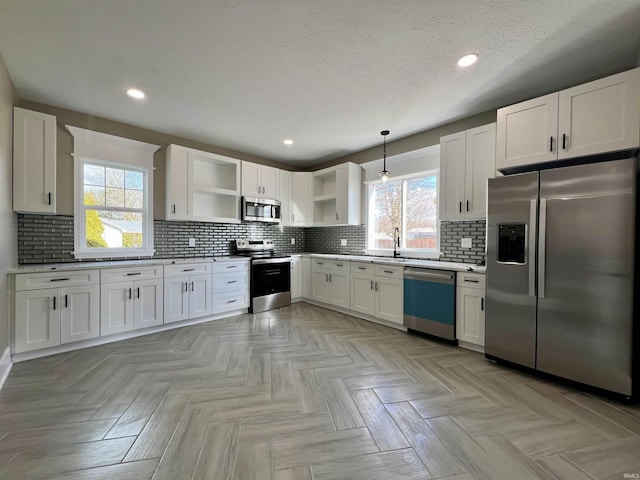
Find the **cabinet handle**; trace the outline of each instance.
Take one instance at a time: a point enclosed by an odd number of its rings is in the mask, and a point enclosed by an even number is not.
[[[236,283],[238,282],[235,280],[231,281],[228,281],[227,284],[231,284]]]
[[[52,205],[52,194],[50,191],[48,194],[48,205]]]
[[[130,273],[127,273],[126,276],[134,276],[141,275],[141,272],[134,272]]]
[[[373,280],[371,280],[370,283],[370,289],[372,290],[374,289]]]
[[[176,204],[173,204],[173,214],[177,213],[176,212]]]
[[[342,267],[345,265],[341,264],[336,264],[337,267]]]
[[[235,268],[238,266],[234,265],[230,265],[230,266],[225,267],[227,268]]]
[[[56,278],[50,279],[50,282],[54,282],[67,281],[71,279],[68,277],[66,278]]]
[[[566,148],[566,142],[567,136],[564,132],[563,134],[562,147],[564,151]]]
[[[475,279],[470,279],[466,278],[465,277],[464,282],[473,283],[479,283],[479,280]]]
[[[340,219],[339,218],[339,215],[337,211],[336,213],[336,220]]]
[[[68,308],[68,296],[69,295],[65,294],[65,308]]]
[[[357,268],[361,270],[366,270],[366,267],[364,267],[358,266]]]
[[[132,298],[132,288],[127,289],[129,290],[128,298],[131,300]]]
[[[467,199],[466,204],[466,211],[469,212],[469,202]]]
[[[291,220],[294,221],[295,221],[295,215],[293,214],[291,214]]]
[[[139,299],[140,299],[140,289],[141,288],[137,287],[137,293],[136,298]]]
[[[329,282],[332,282],[332,276],[333,275],[329,274]]]
[[[228,305],[230,303],[234,303],[238,300],[231,300],[227,301]]]
[[[378,291],[379,288],[377,287],[379,287],[378,282],[375,282],[375,291]]]
[[[325,274],[325,282],[328,282],[328,274]]]
[[[54,295],[53,300],[53,310],[56,310],[56,298]]]
[[[183,285],[185,294],[187,291],[188,293],[188,282],[184,282],[182,283]]]
[[[459,213],[462,213],[462,201],[460,201],[459,204]]]
[[[193,293],[194,289],[194,283],[192,280],[191,285],[191,290]]]
[[[484,298],[481,298],[481,311],[484,311]]]
[[[550,152],[553,152],[553,136],[551,136],[550,139]]]
[[[394,272],[390,270],[385,270],[382,272],[386,273],[393,274]]]
[[[183,269],[183,272],[188,272],[195,271],[195,268],[192,268],[188,269]]]
[[[257,193],[260,194],[261,192],[261,188],[259,185],[257,188]]]
[[[262,193],[265,194],[266,190],[264,186],[262,188]]]

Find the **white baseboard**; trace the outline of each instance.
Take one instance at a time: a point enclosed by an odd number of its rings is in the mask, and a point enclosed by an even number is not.
[[[9,374],[13,364],[11,357],[10,348],[7,346],[5,350],[0,358],[0,390],[1,390]]]

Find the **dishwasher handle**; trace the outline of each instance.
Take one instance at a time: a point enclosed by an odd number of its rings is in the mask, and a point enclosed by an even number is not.
[[[406,269],[404,273],[404,279],[410,279],[428,281],[433,281],[438,283],[455,284],[455,273],[451,272],[442,273],[423,269]]]

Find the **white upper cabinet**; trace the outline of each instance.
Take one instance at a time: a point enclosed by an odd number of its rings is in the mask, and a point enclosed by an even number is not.
[[[14,107],[14,132],[13,207],[14,211],[22,213],[33,213],[56,214],[56,116]]]
[[[501,170],[547,162],[633,148],[640,146],[640,68],[638,68],[558,92],[499,109],[497,115],[496,169]]]
[[[279,195],[277,199],[281,202],[281,217],[282,225],[287,226],[292,226],[291,199],[291,172],[283,170],[279,170]]]
[[[291,172],[290,205],[290,213],[291,220],[289,225],[294,226],[310,226],[313,224],[312,211],[312,201],[311,197],[312,193],[313,177],[313,173],[301,172]]]
[[[313,210],[313,225],[357,225],[361,223],[361,173],[362,169],[359,165],[352,163],[346,163],[334,167],[330,167],[313,173],[313,196],[312,200]]]
[[[445,220],[482,219],[486,217],[486,193],[487,179],[493,177],[495,173],[495,152],[496,124],[492,123],[465,131],[446,136],[440,138],[440,219]]]
[[[279,169],[263,165],[242,161],[242,196],[272,199],[279,199],[279,189],[278,189],[280,174]]]
[[[176,145],[170,145],[166,152],[166,220],[189,220],[213,222],[240,223],[240,161],[235,159]]]

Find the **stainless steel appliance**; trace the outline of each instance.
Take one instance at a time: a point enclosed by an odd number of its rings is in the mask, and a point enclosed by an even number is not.
[[[235,240],[235,250],[238,255],[251,257],[250,294],[250,312],[256,313],[283,307],[291,304],[290,280],[291,256],[275,254],[272,240],[260,240],[239,239]]]
[[[404,325],[409,329],[429,334],[451,341],[455,341],[455,272],[422,268],[405,268],[404,277]]]
[[[634,156],[626,159],[571,166],[490,179],[488,187],[487,258],[487,278],[485,352],[488,358],[506,361],[577,382],[620,394],[629,398],[635,396],[633,377],[638,375],[638,322],[636,318],[638,295],[634,296],[636,268],[638,159]]]
[[[267,222],[272,223],[279,223],[281,220],[281,202],[277,200],[273,200],[261,198],[247,197],[242,197],[241,205],[242,211],[242,220]]]

